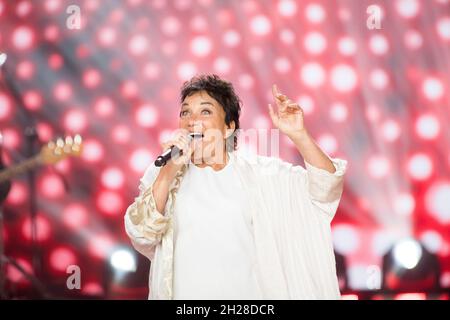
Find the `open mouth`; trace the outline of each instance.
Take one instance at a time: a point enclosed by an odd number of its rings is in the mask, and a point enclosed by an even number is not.
[[[204,137],[203,133],[199,132],[192,132],[188,134],[190,135],[189,136],[194,139],[204,138],[202,137]]]

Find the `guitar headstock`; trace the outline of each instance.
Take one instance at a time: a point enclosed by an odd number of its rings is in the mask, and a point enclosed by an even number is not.
[[[48,142],[40,151],[40,156],[43,163],[48,164],[54,164],[70,156],[79,156],[82,151],[82,140],[81,136],[77,134],[74,137],[70,136],[66,136],[65,139],[60,138],[55,141]]]

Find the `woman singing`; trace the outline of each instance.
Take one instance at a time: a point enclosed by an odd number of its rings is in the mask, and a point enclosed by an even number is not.
[[[215,76],[196,76],[182,86],[179,129],[173,139],[162,145],[165,150],[174,145],[183,151],[181,156],[171,159],[164,167],[149,166],[141,180],[139,188],[140,194],[128,208],[125,217],[125,228],[135,249],[151,260],[149,283],[149,299],[340,299],[340,294],[337,280],[330,226],[342,194],[346,161],[328,157],[311,138],[305,125],[302,108],[279,92],[275,84],[272,89],[277,111],[269,104],[268,111],[275,127],[293,142],[303,158],[306,168],[296,166],[273,157],[243,155],[237,151],[237,131],[240,127],[240,101],[231,84]],[[202,133],[203,139],[189,139],[189,133]]]

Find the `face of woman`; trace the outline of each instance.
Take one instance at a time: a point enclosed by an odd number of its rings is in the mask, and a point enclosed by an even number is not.
[[[221,105],[205,91],[199,91],[185,98],[181,105],[179,127],[190,132],[202,132],[204,136],[200,143],[196,144],[193,157],[196,159],[203,158],[203,160],[216,156],[220,157],[219,153],[224,151],[227,134],[230,135],[233,131],[227,132],[228,129],[234,129],[234,122],[230,123],[230,128],[225,123],[225,112]]]

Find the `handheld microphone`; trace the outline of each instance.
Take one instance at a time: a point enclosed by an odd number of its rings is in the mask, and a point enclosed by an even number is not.
[[[180,155],[182,155],[183,151],[178,148],[179,147],[173,145],[169,148],[163,153],[159,156],[157,158],[154,163],[156,167],[161,167],[165,165],[173,156],[176,157]],[[201,133],[190,133],[189,136],[192,139],[199,138],[203,138],[204,135]]]

